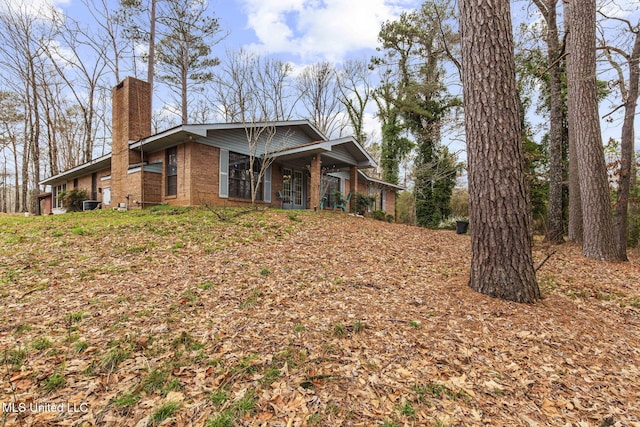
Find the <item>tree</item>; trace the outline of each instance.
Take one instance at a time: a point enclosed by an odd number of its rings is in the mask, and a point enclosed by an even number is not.
[[[359,144],[364,147],[368,138],[364,127],[365,111],[371,97],[371,90],[368,75],[368,68],[366,63],[362,61],[352,60],[348,60],[345,64],[342,70],[338,74],[338,89],[340,93],[339,99],[346,110],[354,137]]]
[[[57,29],[57,36],[60,43],[51,43],[45,48],[51,63],[60,76],[64,80],[76,103],[82,112],[83,136],[82,155],[80,159],[82,163],[89,162],[93,157],[93,147],[96,137],[96,123],[97,115],[95,102],[97,97],[97,93],[108,65],[107,55],[108,45],[107,41],[93,36],[88,29],[82,28],[79,22],[69,19],[64,24],[60,18],[60,24]],[[87,54],[86,49],[94,53],[93,60]]]
[[[618,180],[617,199],[615,207],[615,229],[618,254],[621,260],[627,261],[628,213],[633,171],[634,152],[634,122],[639,91],[640,71],[640,22],[633,26],[629,20],[618,18],[610,18],[600,11],[599,13],[609,19],[613,19],[624,24],[629,33],[633,34],[631,52],[611,46],[606,45],[603,39],[601,48],[605,51],[608,60],[618,74],[617,84],[621,94],[624,110],[624,117],[621,135],[621,153],[618,174]],[[622,57],[627,64],[629,77],[626,81],[621,65],[613,59],[613,53]]]
[[[301,103],[306,112],[307,118],[324,134],[329,136],[334,135],[338,128],[341,109],[338,81],[336,71],[332,64],[328,62],[320,62],[307,67],[302,72],[297,80],[297,88],[300,94]]]
[[[586,257],[610,261],[619,260],[614,236],[609,195],[609,189],[600,128],[600,121],[598,111],[598,91],[596,81],[596,7],[595,0],[570,0],[569,17],[571,25],[568,40],[567,74],[568,88],[568,112],[569,134],[575,138],[576,157],[570,161],[577,161],[583,219],[583,253]]]
[[[416,206],[416,217],[419,225],[433,227],[439,224],[442,212],[446,212],[454,183],[449,178],[434,182],[434,177],[442,176],[434,170],[431,174],[426,170],[442,163],[438,160],[441,131],[445,118],[451,109],[460,104],[457,99],[448,95],[444,82],[445,73],[442,65],[445,60],[450,60],[455,65],[459,64],[452,53],[458,39],[452,28],[444,24],[444,19],[452,14],[450,7],[446,2],[426,3],[417,11],[402,14],[398,20],[384,24],[379,34],[383,56],[374,59],[373,64],[383,68],[383,83],[374,93],[382,123],[382,148],[381,162],[385,178],[397,184],[399,163],[410,153],[411,147],[403,133],[408,132],[414,140],[417,153],[415,161],[417,171],[415,184]]]
[[[460,13],[462,44],[462,70],[466,133],[467,137],[470,203],[470,219],[472,254],[469,285],[472,289],[491,296],[513,301],[531,303],[540,298],[533,265],[529,227],[529,202],[527,195],[521,137],[510,12],[509,3],[498,0],[460,0]]]
[[[114,24],[124,24],[124,33],[134,44],[133,48],[134,52],[137,43],[147,43],[148,49],[145,57],[147,64],[147,81],[150,86],[150,96],[153,97],[154,89],[156,54],[156,44],[158,17],[158,6],[159,0],[148,0],[146,3],[141,0],[120,0],[121,7],[117,14]],[[115,35],[109,38],[114,41],[114,45],[116,72],[116,81],[120,81],[118,74],[118,61],[117,49],[115,45]],[[111,30],[114,27],[100,23],[100,25],[105,26],[109,35],[114,34]],[[109,16],[105,15],[103,22],[109,22]],[[134,58],[134,70],[135,68],[135,56]]]
[[[546,80],[550,107],[549,126],[549,196],[547,218],[547,225],[545,238],[548,242],[556,244],[563,242],[564,229],[563,224],[563,151],[564,101],[562,82],[561,49],[558,37],[557,10],[558,0],[533,0],[535,4],[545,19],[546,31],[545,39],[547,48],[548,79]]]
[[[221,65],[210,86],[213,94],[212,103],[220,109],[219,113],[229,121],[243,123],[247,142],[247,153],[249,157],[249,170],[251,189],[252,205],[258,198],[258,192],[266,174],[275,159],[274,153],[283,148],[288,135],[277,129],[276,122],[289,119],[295,105],[295,101],[290,104],[288,93],[291,65],[281,61],[267,59],[240,49],[236,52],[228,52],[226,61]]]
[[[159,42],[156,47],[155,54],[160,79],[179,95],[180,115],[183,125],[189,121],[189,112],[188,108],[190,91],[200,88],[207,82],[211,81],[213,77],[212,68],[219,64],[219,60],[211,56],[213,47],[223,39],[224,35],[217,19],[208,15],[206,0],[174,0],[166,4],[166,9],[158,18],[158,22],[162,24],[163,28]]]
[[[16,94],[11,92],[0,91],[0,151],[2,151],[7,147],[12,152],[14,165],[15,196],[14,201],[13,211],[17,213],[20,209],[19,184],[18,158],[20,126],[24,121],[24,115],[22,110],[20,97]],[[6,171],[6,156],[3,171],[3,190],[6,189],[8,175]],[[7,205],[6,194],[3,198],[3,203]],[[4,208],[5,212],[9,209]]]
[[[31,195],[39,194],[38,184],[40,177],[40,139],[42,119],[40,109],[40,80],[37,72],[43,55],[44,41],[50,39],[49,29],[41,21],[40,17],[28,10],[24,5],[15,9],[7,8],[0,13],[0,64],[7,73],[7,81],[15,88],[14,92],[19,94],[24,107],[24,124],[22,128],[24,135],[20,138],[23,142],[21,174],[21,210],[26,212],[32,209],[39,215],[39,204],[30,203],[29,195],[31,186]],[[17,160],[15,167],[18,168]]]

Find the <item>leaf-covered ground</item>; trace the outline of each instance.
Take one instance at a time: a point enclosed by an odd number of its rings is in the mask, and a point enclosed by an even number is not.
[[[487,298],[467,288],[470,240],[451,231],[434,231],[330,213],[266,211],[223,221],[207,210],[162,209],[155,212],[98,212],[34,218],[0,216],[0,401],[3,409],[0,425],[201,426],[612,426],[640,426],[640,265],[638,252],[632,252],[629,263],[610,264],[583,259],[577,246],[563,245],[537,272],[544,299],[535,305],[523,305]],[[545,259],[548,249],[539,242],[534,249],[536,264]]]

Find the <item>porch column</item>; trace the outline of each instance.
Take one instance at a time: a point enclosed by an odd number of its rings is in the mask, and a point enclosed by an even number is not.
[[[321,170],[321,154],[317,154],[312,157],[311,163],[310,174],[310,208],[315,210],[319,209],[320,203]]]
[[[358,191],[358,166],[350,166],[350,186],[349,190],[351,193],[350,205],[349,208],[350,212],[356,212],[356,194]]]

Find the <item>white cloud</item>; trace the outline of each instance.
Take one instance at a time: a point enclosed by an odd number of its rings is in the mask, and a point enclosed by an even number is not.
[[[43,20],[52,20],[54,16],[54,11],[56,11],[58,7],[69,4],[71,0],[4,0],[0,6],[0,11],[12,10],[13,11],[36,17]]]
[[[377,44],[377,35],[383,21],[394,19],[404,10],[420,6],[420,2],[415,0],[239,0],[244,7],[248,20],[247,24],[255,33],[259,41],[251,47],[266,53],[286,53],[295,55],[306,61],[327,60],[333,62],[340,62],[350,53],[363,49],[374,49]]]

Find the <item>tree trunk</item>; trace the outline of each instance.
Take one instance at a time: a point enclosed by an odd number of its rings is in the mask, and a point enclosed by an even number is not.
[[[463,70],[463,89],[468,155],[472,257],[471,262],[470,288],[491,296],[513,301],[531,303],[540,297],[533,264],[529,231],[529,215],[530,205],[527,195],[516,84],[513,39],[509,3],[498,0],[460,0]]]
[[[563,113],[563,96],[561,79],[560,52],[558,40],[557,15],[556,10],[557,0],[546,0],[545,10],[541,10],[547,23],[547,45],[549,68],[549,81],[548,85],[550,101],[550,115],[549,148],[550,172],[549,191],[548,220],[545,240],[551,243],[558,244],[563,242],[563,202],[562,198],[563,188],[563,151],[562,147],[564,118]]]
[[[601,136],[597,97],[596,72],[596,7],[595,0],[570,0],[571,5],[570,9],[571,35],[568,48],[569,55],[567,65],[569,121],[569,133],[575,138],[577,163],[583,216],[583,253],[586,257],[610,261],[619,261],[614,235],[607,173]]]
[[[31,122],[31,141],[30,143],[33,179],[34,179],[32,194],[28,204],[29,211],[33,211],[34,215],[40,215],[40,205],[37,201],[37,197],[40,193],[39,187],[40,173],[40,148],[39,144],[40,138],[40,127],[41,119],[39,113],[39,97],[37,80],[34,63],[35,59],[32,59],[30,63],[30,71],[29,69],[31,83],[30,83],[32,92],[31,94],[33,106]]]
[[[580,183],[578,173],[577,151],[575,134],[569,129],[568,133],[569,153],[568,182],[569,180],[569,205],[568,238],[569,242],[582,244],[583,240],[583,220],[582,205],[580,191]],[[566,42],[568,46],[571,42],[571,28],[570,13],[571,7],[570,0],[563,0],[565,30],[567,33]],[[566,61],[567,70],[570,66],[571,58],[569,54]]]
[[[621,138],[621,159],[619,173],[619,185],[617,195],[617,201],[615,211],[615,223],[618,254],[621,260],[627,261],[628,212],[634,144],[634,121],[639,88],[640,72],[640,31],[636,33],[634,45],[629,61],[629,87],[625,104],[625,112]]]
[[[156,24],[156,10],[157,0],[151,0],[150,21],[149,43],[148,56],[148,73],[147,80],[150,86],[150,91],[151,105],[153,105],[153,90],[155,66],[155,46]]]

